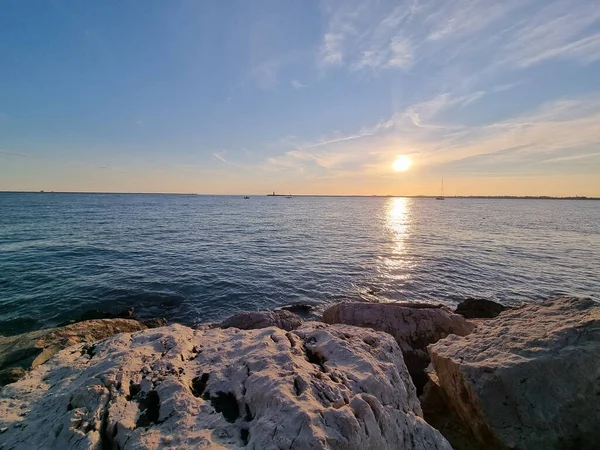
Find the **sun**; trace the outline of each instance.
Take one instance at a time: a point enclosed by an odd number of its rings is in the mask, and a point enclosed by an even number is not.
[[[401,172],[407,171],[411,166],[412,162],[410,158],[406,156],[398,156],[396,160],[393,162],[392,167],[394,171]]]

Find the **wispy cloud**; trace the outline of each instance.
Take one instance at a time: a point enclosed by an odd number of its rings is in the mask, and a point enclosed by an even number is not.
[[[4,150],[0,150],[0,155],[13,156],[25,158],[35,158],[35,156],[24,153],[9,151]]]
[[[64,164],[68,164],[105,170],[109,170],[121,172],[125,171],[122,167],[100,164],[93,164],[85,162],[72,160],[66,160],[32,154],[2,150],[0,150],[0,156],[5,155],[3,156],[13,157],[33,159],[43,161],[47,161]]]
[[[425,127],[438,128],[442,125],[432,123],[432,120],[442,112],[449,109],[457,107],[464,107],[477,101],[485,95],[485,91],[479,91],[468,94],[459,96],[454,96],[449,93],[443,93],[429,100],[409,106],[405,111],[404,115],[409,118],[414,125],[420,127]]]
[[[500,2],[491,2],[487,0],[456,0],[451,2],[443,0],[404,0],[400,2],[381,0],[346,0],[342,2],[327,0],[323,9],[328,26],[323,36],[319,54],[319,65],[325,68],[345,65],[351,70],[410,69],[422,65],[441,65],[453,60],[462,60],[471,65],[476,57],[483,69],[492,62],[496,68],[501,65],[524,68],[552,59],[570,59],[589,64],[600,59],[600,31],[591,27],[600,21],[600,10],[596,0],[508,0]]]
[[[235,161],[236,158],[232,158],[227,156],[232,152],[226,151],[219,151],[212,154],[213,158],[225,165],[239,168],[243,168],[249,166],[246,164]],[[244,149],[240,149],[243,153],[248,154],[248,150]]]
[[[522,20],[518,28],[504,47],[505,57],[507,61],[519,67],[528,67],[552,58],[571,59],[588,63],[600,58],[600,33],[595,33],[589,27],[600,21],[600,10],[596,1],[578,0],[574,1],[557,1],[549,2],[527,20]]]
[[[575,155],[567,156],[553,158],[542,161],[544,163],[554,163],[561,162],[578,160],[591,158],[600,157],[600,152],[596,152],[594,153],[579,154]]]
[[[292,79],[291,81],[290,79],[290,83],[293,88],[297,90],[303,89],[308,87],[308,85],[302,83],[296,79]]]
[[[343,59],[342,45],[345,38],[344,34],[340,32],[341,33],[326,33],[323,38],[323,42],[320,51],[320,57],[322,67],[337,66],[342,65]]]
[[[409,106],[389,119],[370,127],[365,127],[355,133],[333,135],[310,143],[297,144],[295,148],[283,151],[280,156],[268,158],[267,166],[279,169],[295,170],[304,175],[337,177],[342,175],[376,175],[389,172],[389,165],[398,153],[412,154],[420,167],[432,167],[452,165],[455,174],[497,173],[501,170],[508,170],[507,166],[527,162],[533,164],[529,169],[521,165],[517,173],[539,170],[536,161],[557,162],[598,156],[597,152],[590,153],[589,149],[596,148],[600,143],[600,97],[567,99],[548,103],[531,112],[517,115],[505,120],[474,126],[445,124],[437,119],[443,110],[450,112],[464,107],[482,97],[485,92],[478,92],[468,95],[455,97],[448,93],[435,97],[430,100]],[[568,153],[580,149],[576,156]]]
[[[264,90],[274,89],[278,83],[278,75],[282,62],[275,60],[268,60],[270,61],[265,61],[253,67],[247,77],[246,82],[253,84]]]
[[[225,157],[223,152],[214,152],[212,156],[219,161],[226,164],[231,164]]]
[[[499,93],[507,91],[513,89],[521,84],[520,82],[512,82],[514,83],[509,83],[493,86],[491,90],[492,93]]]

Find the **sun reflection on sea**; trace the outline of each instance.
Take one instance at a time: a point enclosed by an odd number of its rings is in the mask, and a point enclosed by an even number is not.
[[[389,200],[387,207],[386,224],[394,239],[394,247],[397,252],[403,252],[405,247],[405,242],[410,232],[409,227],[410,212],[409,209],[409,199],[405,198],[393,198]]]
[[[406,281],[410,279],[410,269],[414,264],[407,252],[407,245],[412,232],[412,215],[413,199],[405,198],[390,198],[386,206],[385,225],[390,234],[391,240],[391,246],[389,250],[382,258],[382,265],[380,270],[385,273],[386,278],[391,281]]]

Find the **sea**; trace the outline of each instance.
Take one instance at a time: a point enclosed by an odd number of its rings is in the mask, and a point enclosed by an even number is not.
[[[216,321],[239,311],[266,310],[294,304],[312,304],[318,312],[330,304],[344,300],[393,302],[412,301],[454,306],[465,298],[485,298],[513,306],[562,295],[593,297],[600,300],[600,201],[566,200],[446,198],[443,202],[430,198],[381,197],[235,196],[130,194],[0,193],[0,335],[9,335],[58,325],[76,319],[91,310],[117,313],[132,307],[139,318],[164,317],[170,321],[191,325]]]

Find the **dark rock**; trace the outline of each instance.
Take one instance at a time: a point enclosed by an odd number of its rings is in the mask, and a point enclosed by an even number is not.
[[[113,313],[113,312],[95,308],[89,309],[77,316],[73,319],[63,322],[58,325],[60,327],[69,325],[74,323],[92,320],[111,319],[117,318],[130,319],[135,319],[135,312],[134,307],[130,307],[130,308]]]
[[[167,326],[167,319],[163,318],[150,318],[152,319],[142,320],[141,323],[144,324],[146,327],[151,328],[156,328],[160,327]]]
[[[434,371],[429,371],[430,380],[426,384],[424,388],[423,393],[419,398],[423,412],[423,417],[427,423],[442,433],[442,435],[451,443],[453,450],[487,450],[479,445],[470,429],[461,421],[454,409],[449,406],[450,402],[438,384],[437,377]]]
[[[27,373],[27,371],[21,368],[15,367],[0,371],[0,387],[8,384],[13,383],[24,377]]]
[[[471,298],[463,301],[456,307],[455,313],[459,314],[468,319],[479,318],[493,318],[497,316],[508,308],[501,304],[488,300]]]
[[[314,305],[309,304],[305,303],[300,303],[296,304],[280,307],[279,310],[284,310],[296,314],[301,317],[305,318],[305,319],[309,317],[315,308]]]

